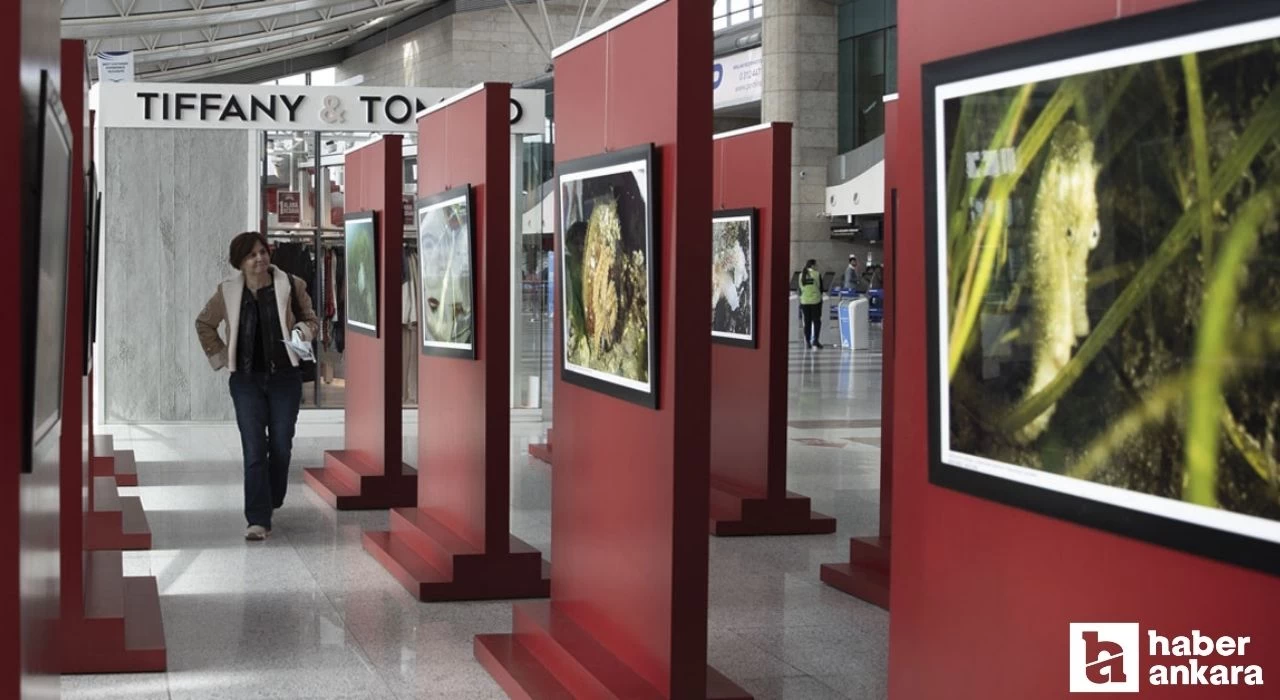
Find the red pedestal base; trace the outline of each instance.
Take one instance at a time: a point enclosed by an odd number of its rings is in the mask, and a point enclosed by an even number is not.
[[[710,516],[710,532],[717,536],[739,536],[829,534],[835,532],[837,524],[835,519],[810,509],[810,499],[790,492],[782,499],[772,499],[756,497],[730,484],[713,479],[711,489]]]
[[[528,452],[532,457],[549,465],[553,464],[551,443],[531,443],[528,447]]]
[[[409,507],[416,504],[417,492],[417,475],[415,470],[407,465],[401,465],[401,474],[386,474],[380,466],[371,464],[356,452],[345,450],[325,451],[325,467],[304,469],[304,477],[307,485],[331,506],[339,510],[364,510]]]
[[[545,443],[533,443],[528,446],[528,453],[535,458],[549,465],[552,465],[552,430],[548,429]]]
[[[93,498],[93,510],[85,513],[85,550],[145,550],[151,548],[151,535],[148,523],[139,498],[119,496],[115,479],[110,476],[100,476],[92,478]]]
[[[632,670],[568,617],[546,602],[518,604],[513,609],[514,634],[477,635],[474,644],[475,656],[511,698],[534,700],[554,698],[601,698],[635,700],[666,700],[666,695]],[[712,668],[707,667],[706,700],[751,700],[752,696]]]
[[[850,563],[822,564],[820,575],[823,582],[858,598],[887,610],[889,609],[890,577],[890,538],[871,538],[852,538],[850,542]]]
[[[94,457],[92,465],[92,476],[109,476],[114,478],[118,486],[138,486],[138,481],[134,452],[130,450],[114,451],[112,435],[107,434],[94,436]]]
[[[501,599],[546,597],[550,595],[549,565],[538,551],[512,535],[508,551],[504,553],[486,553],[459,537],[429,514],[414,508],[401,508],[391,511],[390,531],[365,532],[364,547],[418,599],[424,601]]]
[[[85,614],[82,620],[60,620],[59,672],[66,674],[83,673],[154,672],[165,670],[167,664],[164,631],[155,577],[123,577],[121,555],[118,550],[87,553],[84,567]]]

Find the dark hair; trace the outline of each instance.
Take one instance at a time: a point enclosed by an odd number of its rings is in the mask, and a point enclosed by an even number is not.
[[[270,248],[268,240],[264,235],[256,231],[246,231],[235,236],[230,243],[229,252],[229,262],[234,268],[239,269],[241,264],[253,251],[256,244],[261,243],[269,252]]]
[[[809,259],[806,263],[805,267],[808,268],[812,267],[816,267],[816,260],[814,259]]]

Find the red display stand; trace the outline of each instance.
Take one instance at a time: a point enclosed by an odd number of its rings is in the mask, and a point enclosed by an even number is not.
[[[713,59],[708,4],[699,0],[654,0],[641,5],[556,52],[557,162],[653,143],[657,282],[651,303],[656,313],[657,409],[650,408],[571,383],[557,370],[554,389],[555,460],[552,494],[552,601],[516,605],[512,634],[477,636],[474,654],[512,698],[747,698],[751,697],[707,665],[710,364],[709,326],[711,177],[711,92],[702,69]],[[563,314],[557,314],[557,358],[562,351],[560,336]]]
[[[124,577],[120,547],[87,552],[115,536],[150,547],[150,535],[137,498],[131,500],[146,536],[127,537],[114,477],[93,477],[89,466],[95,454],[92,427],[92,374],[85,375],[82,350],[84,341],[85,219],[85,184],[83,164],[87,162],[86,49],[84,41],[63,41],[61,94],[73,136],[73,174],[69,200],[68,283],[64,361],[60,483],[60,558],[61,578],[57,652],[58,670],[62,673],[91,673],[160,671],[166,668],[166,648],[155,577]]]
[[[1280,668],[1280,579],[1274,576],[1083,526],[943,488],[929,482],[929,415],[924,173],[921,66],[930,62],[1180,4],[1179,0],[1124,0],[1120,2],[1010,3],[1005,0],[922,0],[899,3],[899,195],[895,285],[885,296],[895,300],[893,558],[888,697],[897,700],[1014,700],[1079,697],[1070,693],[1070,623],[1135,622],[1141,629],[1140,693],[1093,696],[1163,699],[1264,700],[1276,695],[1271,669]],[[1265,686],[1155,686],[1147,683],[1150,664],[1187,667],[1188,657],[1151,657],[1145,644],[1149,630],[1169,638],[1192,634],[1192,629],[1206,635],[1252,635],[1251,646],[1244,657],[1211,656],[1199,658],[1200,669],[1217,664],[1257,664],[1267,671]]]
[[[341,510],[380,509],[414,505],[417,473],[402,461],[402,379],[401,296],[404,223],[402,196],[403,185],[402,136],[389,134],[347,154],[345,163],[347,212],[377,211],[379,324],[377,337],[350,331],[346,332],[345,449],[325,451],[323,468],[304,469],[305,483],[331,506]]]
[[[474,236],[474,358],[419,355],[419,396],[449,398],[419,403],[419,472],[417,506],[392,510],[390,531],[366,532],[363,546],[420,600],[448,600],[541,597],[549,595],[549,567],[540,552],[510,534],[509,310],[510,278],[510,84],[485,84],[427,110],[418,121],[419,191],[426,196],[467,185],[472,186]]]
[[[139,485],[136,469],[136,461],[132,450],[115,450],[111,435],[97,435],[95,439],[95,450],[92,466],[92,473],[94,477],[111,477],[117,486],[128,487]]]
[[[93,551],[129,550],[145,550],[151,548],[152,540],[150,529],[140,497],[119,495],[120,474],[110,472],[103,476],[99,471],[100,465],[127,464],[131,470],[134,464],[133,451],[114,451],[113,438],[107,434],[95,434],[90,426],[91,451],[89,461],[91,465],[88,494],[89,509],[86,514],[85,529],[85,549]],[[133,483],[137,485],[135,470]]]
[[[787,293],[790,270],[791,152],[792,126],[780,122],[715,136],[713,148],[713,210],[756,209],[755,348],[711,342],[710,533],[720,536],[826,534],[836,531],[836,519],[811,511],[809,498],[786,491],[788,314]]]
[[[528,447],[528,453],[533,457],[549,465],[553,464],[552,459],[552,430],[548,429],[545,443],[531,443]]]
[[[898,99],[886,99],[884,104],[885,114],[885,203],[884,230],[888,232],[884,240],[884,300],[882,328],[882,346],[883,362],[882,383],[879,535],[874,537],[855,537],[850,540],[850,562],[825,564],[820,567],[820,578],[824,583],[885,609],[889,609],[890,587],[890,549],[892,520],[894,408],[894,376],[896,312],[895,273],[897,234],[897,179],[900,168],[898,142]]]

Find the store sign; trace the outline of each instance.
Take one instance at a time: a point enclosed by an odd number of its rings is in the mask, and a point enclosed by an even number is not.
[[[412,229],[416,230],[415,217],[415,199],[413,195],[402,195],[402,205],[403,209],[404,225],[406,229]]]
[[[123,83],[132,82],[135,76],[133,51],[102,51],[97,53],[98,77],[101,83]]]
[[[282,224],[297,224],[301,223],[301,193],[294,191],[281,191],[277,193],[278,210],[278,222]]]
[[[141,128],[244,129],[395,132],[416,132],[417,113],[463,91],[451,88],[384,88],[360,86],[301,86],[134,83],[102,84],[99,115],[105,128]],[[511,131],[516,134],[544,134],[545,93],[540,90],[511,90]]]
[[[761,47],[721,57],[713,63],[713,98],[714,108],[718,109],[751,103],[761,100],[763,89],[763,55]]]

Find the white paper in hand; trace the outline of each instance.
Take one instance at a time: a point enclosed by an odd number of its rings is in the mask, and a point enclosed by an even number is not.
[[[314,361],[314,357],[311,344],[303,340],[300,331],[293,329],[290,340],[282,341],[293,350],[296,355],[303,361]]]

